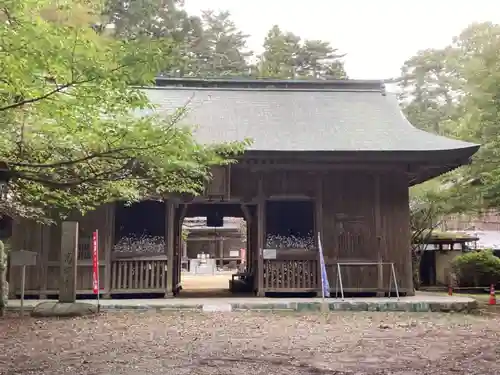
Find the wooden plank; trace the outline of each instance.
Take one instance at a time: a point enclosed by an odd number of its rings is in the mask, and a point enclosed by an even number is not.
[[[117,263],[113,263],[112,265],[111,280],[111,289],[116,289],[117,287],[117,269],[118,265]]]
[[[160,261],[155,263],[156,270],[155,271],[155,280],[154,284],[155,288],[161,288],[160,281],[160,276],[162,272],[163,263]]]
[[[138,261],[139,267],[139,283],[138,287],[139,289],[143,289],[145,288],[144,281],[144,262],[142,261]]]
[[[116,287],[120,289],[123,287],[122,276],[123,263],[119,262],[118,264],[117,262],[118,272],[117,281],[117,285]]]
[[[138,260],[134,260],[133,262],[134,266],[134,279],[133,288],[139,288],[139,269],[140,263]]]

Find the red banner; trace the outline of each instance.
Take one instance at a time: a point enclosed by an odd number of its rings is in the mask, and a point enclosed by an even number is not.
[[[99,266],[98,245],[98,232],[97,230],[93,232],[92,251],[93,274],[93,291],[94,295],[99,293]]]

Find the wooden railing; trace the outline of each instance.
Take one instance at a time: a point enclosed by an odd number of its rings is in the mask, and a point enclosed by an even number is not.
[[[91,236],[82,236],[79,238],[78,247],[77,258],[79,261],[84,260],[91,260],[92,258]]]
[[[111,269],[111,293],[120,293],[165,292],[167,284],[167,261],[166,256],[160,256],[120,258],[112,260]]]
[[[302,250],[289,249],[285,250],[277,250],[276,255],[276,259],[263,259],[263,270],[262,274],[263,280],[262,286],[264,292],[306,292],[317,291],[320,286],[318,269],[319,271],[318,252],[315,250]]]

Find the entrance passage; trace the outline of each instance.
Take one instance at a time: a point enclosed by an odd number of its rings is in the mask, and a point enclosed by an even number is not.
[[[234,274],[242,273],[247,267],[247,224],[240,204],[218,203],[206,203],[204,204],[192,204],[187,209],[186,216],[182,223],[182,271],[180,277],[180,286],[179,297],[210,297],[235,295],[230,291]]]

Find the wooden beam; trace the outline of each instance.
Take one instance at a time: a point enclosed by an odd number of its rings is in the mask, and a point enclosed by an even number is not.
[[[202,237],[189,238],[185,241],[188,242],[207,241],[222,241],[230,239],[236,239],[239,237],[227,237],[223,236],[213,237],[204,236]]]
[[[325,162],[317,161],[303,162],[292,160],[281,160],[279,161],[268,161],[244,162],[234,165],[233,168],[246,168],[251,172],[283,170],[296,171],[350,171],[348,170],[357,171],[363,170],[368,172],[377,171],[389,171],[400,170],[403,172],[407,172],[407,164],[402,163],[380,162],[341,162]]]

